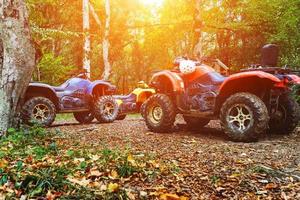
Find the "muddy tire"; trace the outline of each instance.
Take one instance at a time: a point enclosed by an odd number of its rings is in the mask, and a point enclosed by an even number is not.
[[[148,99],[141,105],[140,110],[141,115],[145,120],[146,116],[146,105],[149,99]]]
[[[78,113],[73,113],[74,117],[79,123],[83,124],[87,124],[92,122],[94,118],[94,115],[90,112],[76,112]]]
[[[231,140],[239,142],[251,142],[255,141],[266,132],[268,125],[269,121],[269,117],[267,107],[261,99],[255,95],[250,93],[237,93],[228,98],[223,105],[221,109],[220,116],[221,124],[223,129],[225,133]]]
[[[188,130],[195,131],[199,130],[200,129],[207,125],[210,121],[209,119],[193,117],[187,116],[183,116],[185,121],[187,124],[187,126]]]
[[[116,120],[119,111],[119,107],[116,100],[111,96],[100,96],[95,100],[94,107],[94,115],[97,120],[101,123],[110,123]]]
[[[269,133],[274,134],[282,134],[287,135],[293,133],[299,122],[300,116],[300,108],[298,104],[295,99],[291,96],[287,95],[280,96],[278,110],[275,114],[271,119],[269,125]]]
[[[120,114],[122,115],[118,115],[116,119],[117,120],[124,120],[125,119],[127,115],[125,114]]]
[[[151,131],[160,133],[163,132],[171,132],[175,121],[176,111],[175,113],[175,108],[172,101],[171,100],[167,95],[161,94],[155,94],[149,98],[145,105],[145,112],[144,110],[145,121],[147,126]]]
[[[30,125],[37,123],[43,126],[49,126],[54,122],[56,115],[56,109],[54,104],[50,99],[43,97],[33,97],[26,101],[22,108],[21,115],[21,117],[24,123]]]

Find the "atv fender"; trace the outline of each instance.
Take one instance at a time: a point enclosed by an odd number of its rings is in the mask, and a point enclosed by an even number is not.
[[[150,88],[148,89],[139,88],[135,89],[132,93],[136,95],[136,103],[143,103],[152,95],[156,93],[154,89],[150,89]]]
[[[45,97],[49,99],[55,104],[56,108],[59,108],[59,100],[56,94],[56,93],[53,88],[46,84],[40,83],[30,83],[28,87],[27,88],[25,95],[25,101],[32,97],[36,97],[38,96]]]
[[[165,88],[163,89],[167,91],[168,92],[180,93],[184,92],[184,82],[182,78],[176,73],[174,73],[168,70],[163,70],[165,71],[158,72],[154,74],[150,82],[150,87],[152,87],[158,89]]]
[[[221,85],[219,89],[219,94],[217,98],[217,102],[216,111],[218,111],[223,102],[231,95],[238,92],[249,92],[254,94],[261,98],[263,98],[267,89],[270,89],[279,84],[283,81],[271,74],[265,72],[259,71],[255,71],[257,72],[245,72],[239,73],[232,75],[225,80]]]
[[[111,84],[105,81],[98,80],[93,82],[92,82],[88,88],[87,91],[88,94],[91,95],[95,94],[97,92],[99,94],[103,95],[107,95],[114,94],[116,90],[116,86],[114,86]]]

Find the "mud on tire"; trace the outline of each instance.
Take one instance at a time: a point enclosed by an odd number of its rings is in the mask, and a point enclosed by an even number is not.
[[[83,124],[87,124],[92,122],[94,118],[94,115],[90,112],[76,112],[78,113],[73,113],[74,117],[79,123]]]
[[[119,108],[116,100],[111,96],[101,96],[97,98],[94,103],[94,115],[97,120],[101,123],[110,123],[116,120],[117,117],[119,112]]]
[[[56,109],[54,104],[50,99],[43,97],[33,97],[26,101],[22,108],[21,113],[21,117],[24,123],[30,125],[34,124],[32,123],[37,123],[43,126],[49,126],[54,122],[56,115]]]
[[[146,105],[149,100],[148,98],[141,106],[140,109],[141,116],[145,119],[146,117]]]
[[[143,111],[143,115],[145,119],[147,127],[152,131],[155,132],[170,132],[172,129],[175,121],[176,111],[175,113],[175,108],[172,101],[171,100],[167,95],[163,94],[155,94],[148,99],[145,105],[145,110]]]
[[[272,117],[269,124],[269,128],[270,128],[268,132],[272,134],[290,134],[294,131],[297,126],[299,122],[300,116],[300,109],[299,105],[293,97],[289,95],[284,95],[279,98],[279,103],[278,110],[275,114],[274,118]]]
[[[207,125],[210,121],[209,119],[193,117],[187,116],[183,116],[184,119],[187,124],[187,128],[192,131],[197,131],[197,130],[202,128]]]
[[[124,120],[125,119],[127,115],[125,114],[120,114],[122,115],[118,115],[116,119],[117,120]]]
[[[221,109],[220,116],[221,124],[224,131],[233,141],[244,142],[250,142],[255,141],[263,134],[264,134],[268,126],[269,121],[269,117],[267,107],[261,99],[255,95],[250,93],[237,93],[228,98],[223,105]]]

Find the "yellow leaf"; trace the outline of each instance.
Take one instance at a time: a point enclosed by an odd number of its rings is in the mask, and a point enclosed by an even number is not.
[[[180,200],[189,200],[189,198],[184,196],[180,196]]]
[[[4,159],[1,159],[0,162],[0,168],[4,168],[8,165],[8,161]]]
[[[135,165],[136,164],[134,159],[132,155],[133,154],[129,154],[127,158],[127,161],[133,165]]]
[[[180,197],[178,195],[174,194],[171,194],[168,193],[160,195],[160,200],[180,200]]]
[[[117,179],[119,175],[118,175],[117,171],[113,170],[112,169],[110,177],[114,179]]]
[[[107,188],[109,192],[112,192],[110,193],[115,192],[119,190],[119,185],[116,183],[109,183]]]

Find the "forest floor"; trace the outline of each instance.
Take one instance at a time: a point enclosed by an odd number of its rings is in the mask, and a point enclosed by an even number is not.
[[[79,125],[75,121],[67,119],[61,119],[50,129],[64,134],[58,139],[65,149],[91,149],[96,152],[105,149],[117,150],[121,152],[129,151],[127,161],[133,169],[129,168],[116,172],[107,170],[115,185],[127,192],[127,196],[131,199],[216,199],[224,198],[243,199],[300,199],[300,135],[294,134],[290,136],[268,136],[255,143],[238,143],[230,142],[222,132],[218,121],[212,121],[208,126],[197,132],[190,132],[185,129],[184,125],[180,125],[177,131],[173,133],[160,134],[149,132],[141,118],[136,116],[121,121],[117,121],[111,124],[101,124]],[[144,171],[141,162],[146,162]],[[134,170],[134,166],[139,168],[141,170]],[[182,124],[180,118],[177,123]],[[143,176],[139,173],[143,170]],[[126,176],[120,176],[124,172]],[[88,169],[86,173],[91,173]]]

